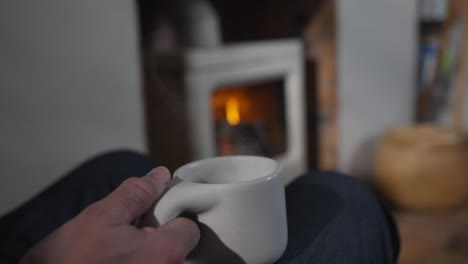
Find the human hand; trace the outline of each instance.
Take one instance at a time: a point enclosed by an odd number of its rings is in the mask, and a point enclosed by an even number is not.
[[[131,178],[122,183],[116,190],[103,199],[85,208],[80,214],[63,225],[31,249],[22,260],[21,264],[40,264],[44,263],[65,264],[98,264],[109,263],[118,264],[123,263],[127,264],[136,263],[140,264],[151,263],[171,264],[182,263],[187,255],[198,243],[200,236],[198,226],[191,220],[184,218],[177,218],[163,226],[156,228],[150,227],[136,228],[130,224],[151,209],[152,205],[162,193],[169,183],[171,178],[169,171],[163,167],[157,167],[142,178]]]

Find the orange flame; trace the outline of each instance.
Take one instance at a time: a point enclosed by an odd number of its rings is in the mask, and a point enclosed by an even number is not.
[[[228,99],[225,106],[226,108],[226,118],[229,124],[233,126],[235,126],[239,124],[240,122],[239,103],[237,99],[233,97],[232,97]]]

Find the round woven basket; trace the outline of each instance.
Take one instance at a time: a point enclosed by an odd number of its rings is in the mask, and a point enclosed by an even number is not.
[[[468,141],[465,135],[453,129],[426,125],[421,125],[393,129],[386,134],[378,148],[375,183],[383,195],[396,206],[409,209],[426,210],[448,210],[463,205],[468,200]]]

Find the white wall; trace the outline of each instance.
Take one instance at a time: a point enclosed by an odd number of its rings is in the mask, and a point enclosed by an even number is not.
[[[0,5],[0,209],[1,214],[29,197],[84,159],[102,151],[122,147],[144,150],[144,135],[137,42],[136,17],[134,1],[120,0],[39,0],[1,0]]]
[[[389,127],[408,123],[412,120],[413,112],[415,91],[414,84],[416,59],[417,23],[417,0],[338,0],[338,86],[340,90],[339,107],[339,147],[339,169],[348,172],[352,170],[362,174],[371,174],[375,147],[378,137]]]

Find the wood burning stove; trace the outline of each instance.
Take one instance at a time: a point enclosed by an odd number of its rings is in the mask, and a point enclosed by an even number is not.
[[[287,183],[305,171],[306,163],[303,69],[303,54],[301,42],[296,40],[272,41],[230,45],[208,48],[188,48],[178,52],[147,55],[145,59],[148,138],[151,152],[162,164],[174,169],[188,161],[221,155],[234,155],[245,154],[267,156],[277,159],[284,169]]]

